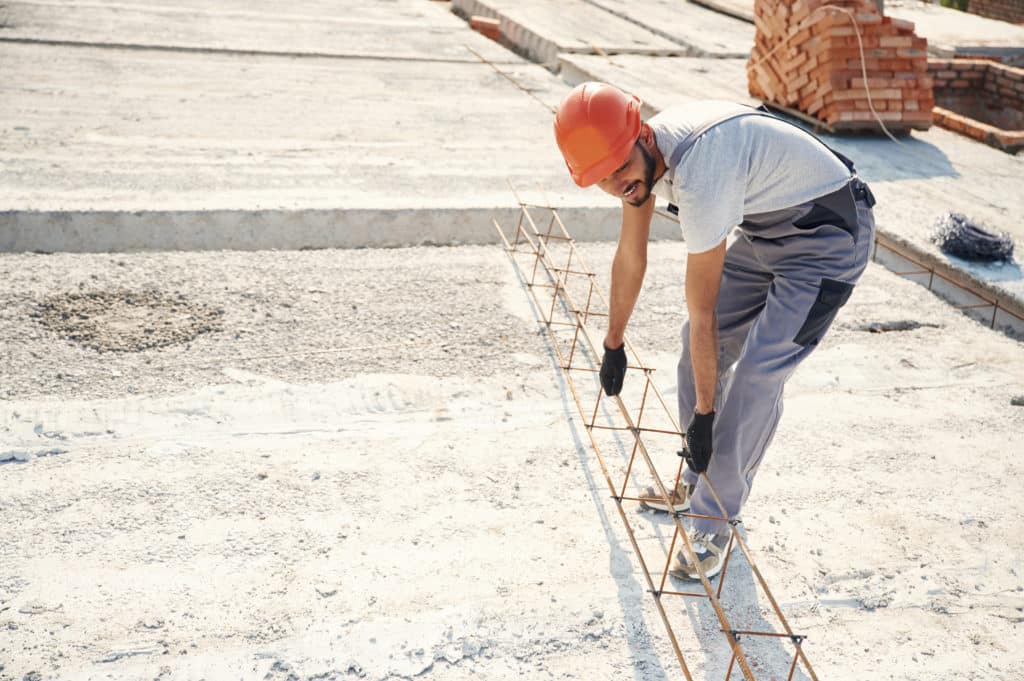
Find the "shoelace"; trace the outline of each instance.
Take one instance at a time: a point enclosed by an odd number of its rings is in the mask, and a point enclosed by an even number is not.
[[[713,534],[702,531],[696,531],[693,535],[691,540],[695,553],[701,554],[710,552],[709,545],[712,542]]]

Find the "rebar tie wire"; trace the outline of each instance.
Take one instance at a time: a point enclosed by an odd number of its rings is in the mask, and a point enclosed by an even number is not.
[[[814,681],[818,679],[802,647],[806,636],[795,634],[789,625],[740,532],[738,520],[730,519],[707,474],[700,476],[713,497],[721,516],[703,516],[677,510],[653,463],[643,436],[651,432],[683,437],[676,416],[653,381],[652,370],[641,362],[635,347],[625,338],[630,367],[643,373],[645,384],[635,423],[621,395],[605,399],[599,386],[592,408],[585,408],[584,395],[573,376],[597,373],[596,358],[600,356],[586,323],[593,317],[606,317],[606,313],[594,310],[595,305],[606,311],[609,305],[592,272],[586,265],[555,207],[524,203],[516,193],[521,212],[511,242],[497,220],[491,220],[540,314],[567,384],[649,589],[686,681],[694,681],[662,600],[666,595],[708,599],[732,652],[725,678],[729,680],[736,664],[746,681],[756,681],[740,637],[773,637],[790,641],[794,650],[786,679],[791,681],[799,665]],[[622,502],[638,500],[625,494],[638,457],[648,469],[658,493],[668,510],[674,530],[664,567],[653,573],[641,549]],[[720,601],[734,544],[741,549],[762,592],[766,596],[782,631],[752,631],[733,628]],[[693,545],[682,524],[682,518],[709,518],[728,522],[730,538],[716,589],[711,583],[696,558]],[[610,430],[632,441],[632,450],[622,483],[616,486],[595,435],[599,430]],[[681,592],[664,589],[677,541],[691,564],[696,565],[703,592]],[[674,430],[640,428],[646,408],[661,409]],[[598,424],[602,401],[613,413],[617,407],[627,426],[617,427]],[[529,208],[551,211],[546,231],[539,230]],[[574,330],[568,352],[564,351],[554,333],[567,328]],[[555,247],[566,250],[566,260],[560,267],[555,265]],[[585,288],[585,300],[576,301],[569,285]],[[680,458],[674,489],[678,486],[684,463]]]

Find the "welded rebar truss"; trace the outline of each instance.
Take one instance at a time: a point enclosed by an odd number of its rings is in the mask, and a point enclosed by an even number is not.
[[[652,379],[653,369],[644,365],[628,338],[625,342],[629,359],[628,368],[643,375],[644,388],[635,419],[620,395],[607,399],[596,380],[598,351],[587,325],[591,319],[607,317],[608,302],[597,284],[595,274],[587,267],[555,207],[520,202],[519,222],[510,238],[495,219],[493,223],[512,262],[519,271],[545,327],[565,379],[633,549],[686,681],[694,681],[663,601],[670,596],[708,600],[732,651],[725,677],[729,681],[736,667],[747,681],[756,681],[750,659],[741,642],[745,637],[774,637],[790,643],[794,649],[787,670],[764,672],[774,679],[780,671],[791,681],[799,667],[814,681],[818,680],[803,649],[806,636],[795,634],[782,612],[739,529],[739,520],[730,518],[706,474],[701,475],[719,510],[720,516],[700,515],[677,510],[653,463],[644,437],[655,434],[684,437],[674,413]],[[624,507],[624,502],[636,502],[641,499],[625,495],[638,458],[646,465],[674,525],[673,536],[664,563],[652,573]],[[742,551],[759,588],[770,604],[781,630],[734,629],[721,602],[734,545]],[[730,537],[717,587],[710,582],[696,557],[688,534],[681,521],[686,518],[706,518],[728,522]],[[597,432],[616,431],[632,446],[622,481],[617,485],[596,437]],[[697,566],[701,591],[675,591],[665,589],[677,543],[691,564]],[[643,426],[645,410],[662,409],[672,428],[648,428]],[[589,376],[596,391],[592,408],[577,377]],[[550,212],[550,218],[545,230],[539,229],[529,209]],[[560,344],[557,332],[572,332],[567,352]],[[616,425],[606,415],[617,412],[625,425]],[[681,457],[673,490],[679,485],[684,463]],[[555,264],[558,257],[565,257],[561,265]]]

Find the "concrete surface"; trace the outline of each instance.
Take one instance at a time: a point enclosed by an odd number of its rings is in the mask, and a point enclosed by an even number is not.
[[[1019,314],[1024,314],[1024,272],[1016,262],[989,266],[970,264],[943,254],[928,238],[936,220],[947,211],[959,212],[1013,235],[1019,249],[1024,242],[1024,192],[1019,191],[1024,171],[1024,155],[1010,155],[937,126],[925,132],[917,131],[896,143],[880,135],[844,136],[821,135],[824,141],[855,160],[859,174],[869,182],[878,201],[875,211],[879,232],[912,249],[920,257],[962,273]],[[739,60],[724,62],[716,69],[714,63],[624,55],[610,59],[580,56],[564,57],[568,72],[574,80],[594,79],[610,82],[640,97],[652,111],[706,97],[750,102]]]
[[[0,419],[0,680],[71,679],[409,680],[616,679],[659,681],[681,676],[600,474],[515,271],[497,246],[271,253],[0,254]],[[865,669],[884,669],[886,678],[1013,681],[1024,661],[1019,640],[1024,502],[1012,488],[1023,473],[1018,448],[1024,409],[1009,402],[1024,390],[1020,344],[969,321],[924,291],[872,265],[823,346],[797,372],[787,390],[786,412],[743,517],[749,544],[821,678],[861,681]],[[663,241],[652,247],[647,281],[629,330],[670,401],[683,305],[684,245]],[[696,678],[723,679],[730,654],[705,603],[666,602]],[[724,601],[739,625],[757,625],[768,603],[753,594],[751,569],[736,556]],[[88,343],[69,342],[65,332],[88,294],[105,294],[113,314],[94,314]],[[664,555],[671,537],[664,519],[629,508],[645,550]],[[583,253],[605,288],[613,245],[585,244]],[[168,323],[189,312],[209,323],[190,340],[166,336]],[[751,642],[761,669],[776,670],[785,650],[771,639]],[[127,352],[108,350],[145,335],[174,342]],[[900,321],[926,324],[906,332],[870,333],[870,324]],[[677,465],[674,442],[655,453],[665,476]],[[630,450],[608,448],[609,462],[624,467]],[[638,398],[639,383],[626,377],[628,398]]]
[[[1024,58],[1024,26],[982,17],[921,0],[885,0],[885,13],[894,17],[914,22],[917,35],[928,38],[930,54],[943,57],[959,55],[984,55],[1011,56],[1016,59]]]
[[[760,105],[760,100],[753,99],[746,91],[746,59],[688,58],[676,58],[663,61],[621,56],[609,58],[584,55],[563,55],[560,74],[570,85],[595,79],[613,83],[629,83],[632,93],[642,97],[645,115],[649,116],[670,106],[707,99],[720,99],[740,102],[754,106]]]
[[[0,167],[0,250],[87,250],[327,247],[494,241],[491,217],[515,215],[509,180],[530,199],[579,208],[592,237],[612,238],[618,227],[617,203],[595,191],[580,193],[570,180],[550,135],[550,111],[569,88],[559,79],[475,34],[441,3],[404,0],[381,12],[379,3],[315,3],[282,13],[279,24],[269,4],[227,3],[160,7],[138,4],[80,3],[59,10],[44,4],[15,3],[8,8],[0,42],[5,77],[0,84]],[[459,45],[477,46],[485,59],[495,58],[506,78]],[[403,36],[410,30],[433,39],[408,42]],[[56,44],[9,42],[39,36]],[[331,36],[350,32],[353,38],[344,44]],[[313,30],[317,11],[324,14],[321,29]],[[371,50],[388,57],[352,57]],[[304,44],[317,54],[300,55]]]
[[[686,48],[635,24],[603,10],[583,0],[560,0],[557,4],[543,0],[453,0],[451,9],[465,16],[477,15],[499,18],[502,35],[531,59],[552,68],[556,67],[559,53],[569,53],[675,55],[686,54]]]
[[[377,3],[305,1],[288,9],[271,2],[147,2],[132,0],[125,2],[43,2],[30,0],[6,2],[0,12],[0,41],[22,41],[101,46],[114,45],[208,52],[233,52],[345,58],[372,57],[386,59],[479,62],[469,47],[492,61],[520,62],[493,41],[466,29],[465,24],[438,5],[418,0]]]
[[[679,2],[671,0],[587,0],[592,4],[689,48],[688,57],[748,58],[754,43],[755,30],[752,24],[704,7],[692,2]]]

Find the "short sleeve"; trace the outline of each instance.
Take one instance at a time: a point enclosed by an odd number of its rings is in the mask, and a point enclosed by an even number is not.
[[[732,228],[742,222],[747,183],[746,162],[731,144],[716,144],[712,138],[722,134],[721,129],[713,129],[704,135],[683,158],[675,170],[673,185],[682,236],[690,253],[701,253],[712,249],[724,240]]]

